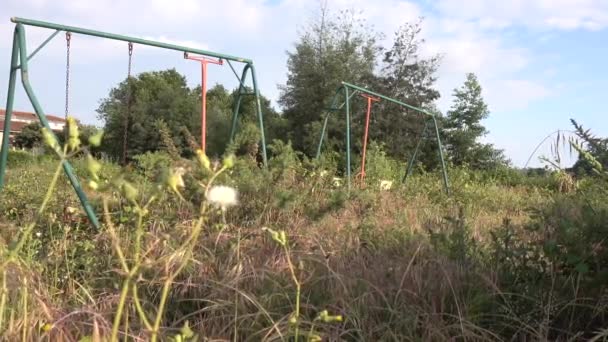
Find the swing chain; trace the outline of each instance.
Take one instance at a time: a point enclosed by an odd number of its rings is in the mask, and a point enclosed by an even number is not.
[[[134,43],[130,42],[128,44],[128,53],[129,57],[128,66],[128,78],[130,78],[131,74],[132,55],[133,51],[133,44]]]
[[[126,111],[124,115],[123,132],[123,149],[122,162],[125,166],[127,161],[128,139],[128,133],[129,117],[131,113],[131,98],[132,94],[131,83],[132,56],[133,52],[133,46],[132,42],[128,42],[128,64],[127,87],[127,93],[126,97],[127,105]]]
[[[65,90],[65,119],[67,120],[69,112],[69,98],[70,76],[70,48],[71,36],[71,32],[66,32],[66,67]]]

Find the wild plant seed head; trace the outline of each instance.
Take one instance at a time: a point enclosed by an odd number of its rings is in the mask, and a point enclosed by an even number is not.
[[[68,129],[68,133],[69,137],[68,142],[68,146],[71,151],[76,150],[80,145],[79,132],[78,125],[76,121],[73,117],[68,117],[67,119]]]
[[[234,155],[231,154],[224,158],[224,159],[222,163],[225,168],[228,169],[232,168],[234,165],[234,159],[235,159]]]
[[[90,180],[88,183],[89,188],[91,188],[93,190],[97,190],[99,188],[99,184],[93,180]]]
[[[179,187],[185,187],[185,182],[184,184],[183,176],[185,173],[185,169],[181,167],[174,169],[174,172],[173,177],[175,177],[176,186]]]
[[[72,116],[68,116],[67,120],[68,128],[68,134],[70,138],[78,138],[79,134],[78,129],[78,125],[76,121]]]
[[[57,152],[59,151],[59,145],[57,140],[55,136],[45,127],[44,126],[41,130],[44,142],[48,146]]]
[[[167,181],[167,186],[181,198],[183,199],[179,190],[179,188],[181,188],[185,187],[185,184],[183,178],[184,173],[185,175],[185,171],[183,168],[179,167],[179,168],[172,169],[166,181]]]
[[[99,179],[98,174],[102,167],[102,165],[89,154],[87,156],[87,168],[91,176],[95,181],[99,181]]]
[[[223,210],[225,210],[229,207],[234,206],[238,204],[237,193],[236,189],[228,186],[212,186],[209,190],[206,196],[207,200],[213,204],[219,207]]]
[[[100,146],[104,131],[100,130],[93,135],[89,137],[88,141],[90,145],[96,147]]]
[[[200,165],[204,168],[208,170],[211,170],[211,163],[207,155],[202,150],[198,149],[196,152],[197,159]]]
[[[135,203],[138,195],[138,190],[131,184],[130,183],[125,181],[122,185],[121,189],[125,198],[130,201]]]

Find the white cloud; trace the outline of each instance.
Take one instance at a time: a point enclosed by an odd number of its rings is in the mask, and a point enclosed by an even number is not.
[[[608,2],[604,0],[515,0],[505,1],[483,0],[439,0],[436,4],[436,8],[445,16],[449,16],[469,20],[500,22],[503,27],[514,25],[521,25],[539,29],[555,29],[568,30],[579,29],[596,30],[608,27]]]
[[[540,83],[531,80],[515,79],[508,79],[504,80],[495,80],[490,82],[486,88],[487,100],[494,108],[498,108],[502,111],[518,110],[527,108],[530,103],[553,95],[555,91]]]
[[[439,106],[445,109],[449,105],[451,90],[462,83],[465,72],[475,72],[479,77],[487,93],[487,99],[493,111],[504,111],[520,102],[521,106],[556,93],[539,80],[524,78],[521,74],[537,62],[535,53],[528,48],[506,43],[503,29],[518,25],[547,29],[598,29],[608,25],[608,2],[600,0],[514,0],[501,2],[490,0],[439,0],[430,12],[414,1],[394,0],[329,0],[330,11],[346,8],[361,9],[368,20],[390,40],[394,31],[405,22],[410,22],[421,16],[427,17],[423,25],[423,33],[427,41],[423,53],[428,54],[442,53],[444,57],[440,71],[438,84],[443,95]],[[255,61],[262,91],[273,99],[278,97],[277,84],[284,83],[286,71],[286,50],[290,49],[297,36],[297,32],[318,9],[318,2],[305,0],[285,0],[274,4],[264,0],[226,0],[222,1],[174,0],[131,1],[111,0],[83,1],[5,0],[5,10],[0,16],[0,31],[9,33],[12,27],[8,21],[8,15],[18,13],[24,16],[120,33],[130,33],[135,36],[251,58]],[[113,65],[127,58],[127,43],[75,35],[73,42],[74,63],[99,64],[105,61]],[[65,42],[58,37],[43,52],[56,67],[65,57]],[[51,31],[27,28],[30,48],[45,38]],[[138,64],[158,53],[156,49],[136,45],[135,54]],[[0,41],[4,57],[9,54],[10,34],[2,34]],[[182,63],[174,59],[166,58],[167,63]],[[551,70],[551,65],[543,65],[543,70]]]

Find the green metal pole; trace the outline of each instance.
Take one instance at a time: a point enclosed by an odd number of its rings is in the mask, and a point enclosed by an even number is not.
[[[412,156],[408,162],[406,172],[403,178],[402,182],[405,183],[408,177],[410,176],[413,169],[413,166],[421,146],[426,134],[428,127],[428,123],[426,120],[425,123],[421,136]]]
[[[329,116],[331,113],[332,112],[328,112],[324,120],[324,123],[322,129],[321,135],[318,146],[316,157],[315,159],[319,159],[321,154],[322,146],[324,140],[326,129],[328,122]]]
[[[444,188],[447,194],[448,194],[449,196],[450,192],[448,181],[448,176],[447,174],[445,162],[443,150],[443,146],[441,141],[438,127],[436,118],[433,115],[433,121],[435,129],[436,137],[438,143],[439,155],[441,163],[442,169],[442,173],[444,185]]]
[[[263,118],[263,113],[261,107],[259,87],[258,87],[255,69],[253,63],[249,63],[252,79],[254,90],[256,105],[256,110],[258,115],[260,131],[261,135],[262,153],[265,168],[267,165],[267,156],[265,134]]]
[[[253,62],[249,59],[203,50],[172,44],[165,43],[149,40],[110,33],[70,26],[35,20],[14,17],[10,20],[15,23],[19,23],[25,25],[40,27],[75,33],[122,41],[151,46],[184,52],[192,53],[212,57],[246,63],[251,63]]]
[[[347,169],[346,167],[347,175],[347,180],[348,188],[350,191],[351,185],[351,159],[350,136],[350,116],[349,91],[348,87],[344,87],[345,99],[346,99],[345,103],[346,121],[346,157]]]
[[[243,81],[239,77],[230,60],[226,60],[227,63],[235,76],[239,82],[240,85],[243,85]]]
[[[346,82],[342,82],[342,85],[359,91],[365,93],[381,98],[393,103],[415,110],[424,114],[427,115],[434,117],[434,114],[431,113],[421,108],[413,106],[392,98],[388,97],[367,89]]]
[[[74,173],[70,163],[66,159],[63,162],[63,168],[75,191],[78,196],[82,206],[92,224],[97,228],[99,228],[99,222],[84,192],[81,187],[79,182]],[[46,128],[54,135],[49,125],[43,110],[39,103],[29,82],[28,65],[27,58],[21,58],[21,78],[23,86],[30,101],[33,106],[41,124]],[[26,47],[25,30],[23,24],[17,24],[19,41],[20,56],[27,56]]]
[[[237,95],[238,96],[234,104],[232,120],[231,131],[230,135],[229,142],[233,142],[234,137],[236,132],[236,128],[238,119],[238,114],[240,107],[243,94],[245,90],[244,84],[247,74],[247,72],[250,66],[246,64],[242,72],[241,80]]]
[[[59,33],[62,32],[59,30],[57,30],[52,34],[42,43],[27,57],[28,62],[31,59],[45,46]]]
[[[317,151],[316,159],[320,158],[322,146],[324,139],[329,116],[331,113],[332,108],[333,110],[342,87],[339,87],[333,97],[329,108],[330,108],[325,118],[319,143]],[[344,104],[339,108],[340,109]]]
[[[1,150],[0,155],[0,189],[2,189],[4,185],[4,179],[6,171],[9,146],[10,126],[13,108],[15,89],[17,70],[18,66],[19,52],[18,43],[19,45],[18,34],[18,27],[15,27],[13,38],[13,45],[11,59],[9,82],[5,112],[4,124]]]
[[[349,100],[354,96],[359,93],[359,90],[355,90],[349,95],[348,100]],[[339,107],[335,108],[335,110],[339,110],[343,108],[345,104],[345,103],[346,102],[342,103]],[[332,107],[329,108],[333,108],[333,104]]]

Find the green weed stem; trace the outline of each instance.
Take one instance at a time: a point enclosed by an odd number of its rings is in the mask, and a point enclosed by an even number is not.
[[[296,287],[296,293],[295,316],[295,321],[294,334],[295,342],[297,342],[299,337],[299,330],[300,308],[301,285],[296,275],[294,266],[291,260],[289,249],[287,242],[283,245],[287,258],[288,265],[291,275],[292,279]]]
[[[153,328],[141,304],[138,293],[138,288],[136,284],[133,284],[132,289],[132,295],[136,309],[140,318],[148,330],[153,330]]]
[[[28,300],[27,295],[28,297],[27,284],[27,280],[24,280],[24,283],[22,287],[22,308],[23,312],[22,327],[22,340],[23,342],[27,342],[28,336],[27,332],[29,327],[28,320]]]
[[[157,342],[158,334],[169,292],[174,279],[183,269],[186,265],[190,257],[192,250],[199,235],[202,230],[202,227],[205,220],[206,205],[204,203],[201,207],[201,214],[188,239],[189,243],[185,246],[185,250],[183,254],[183,259],[181,263],[175,271],[168,275],[164,283],[158,308],[157,313],[152,330],[151,342]]]
[[[235,297],[234,320],[234,334],[233,341],[237,342],[238,334],[238,298],[239,300],[238,283],[239,278],[237,274],[235,285]],[[240,256],[241,231],[239,227],[237,230],[237,244],[236,251],[237,269],[238,273],[241,267]],[[226,224],[225,217],[223,214],[224,225]],[[221,212],[224,214],[224,211]]]
[[[110,341],[118,341],[118,332],[121,321],[122,315],[129,289],[131,280],[131,276],[130,275],[124,280],[119,301],[116,311],[114,319],[112,328]]]

